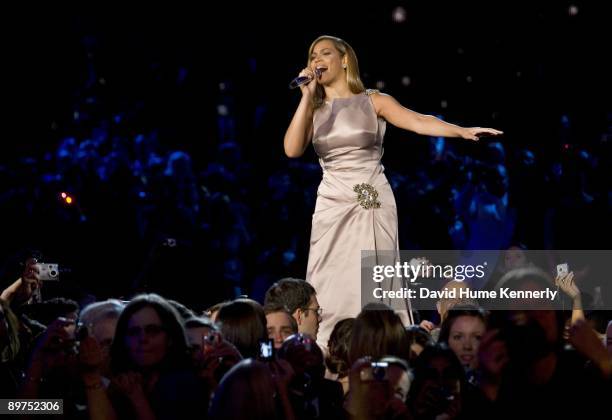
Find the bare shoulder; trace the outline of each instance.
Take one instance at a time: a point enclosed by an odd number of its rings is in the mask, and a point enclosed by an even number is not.
[[[387,108],[395,102],[396,102],[392,96],[375,89],[367,89],[366,93],[371,99],[375,110],[377,115],[382,116],[384,108]]]

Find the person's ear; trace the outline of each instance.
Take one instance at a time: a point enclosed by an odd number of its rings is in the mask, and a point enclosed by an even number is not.
[[[299,307],[298,309],[296,309],[292,315],[296,322],[298,326],[301,325],[302,316],[303,312]]]

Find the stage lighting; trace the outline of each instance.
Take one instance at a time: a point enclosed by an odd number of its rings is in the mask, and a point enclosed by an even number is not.
[[[61,192],[60,195],[64,203],[68,205],[72,205],[74,202],[74,198],[69,194],[65,192]]]
[[[228,107],[225,105],[221,104],[217,106],[217,111],[220,116],[227,116],[229,113]]]
[[[578,14],[579,10],[577,6],[575,5],[570,5],[568,9],[568,12],[570,16],[575,16]]]
[[[398,6],[392,12],[392,20],[396,23],[401,23],[405,22],[407,13],[405,8]]]

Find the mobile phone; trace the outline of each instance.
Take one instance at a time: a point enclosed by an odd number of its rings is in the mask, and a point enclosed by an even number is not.
[[[388,362],[372,362],[369,367],[362,369],[360,373],[360,377],[361,381],[365,382],[370,381],[383,381],[388,380]]]
[[[59,264],[53,263],[37,263],[39,270],[39,280],[44,281],[59,281]]]
[[[259,340],[259,352],[258,359],[265,361],[271,361],[274,357],[274,343],[272,339],[265,340]]]
[[[559,276],[563,276],[568,274],[569,270],[568,264],[567,263],[557,264],[557,275]]]

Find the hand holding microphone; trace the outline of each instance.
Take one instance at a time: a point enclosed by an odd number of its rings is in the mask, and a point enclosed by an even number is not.
[[[313,70],[309,68],[304,68],[295,79],[293,79],[289,85],[289,88],[292,89],[299,87],[304,95],[305,89],[310,94],[314,93],[317,83],[316,83],[322,72],[318,69]],[[315,83],[309,83],[313,80],[315,80]]]

